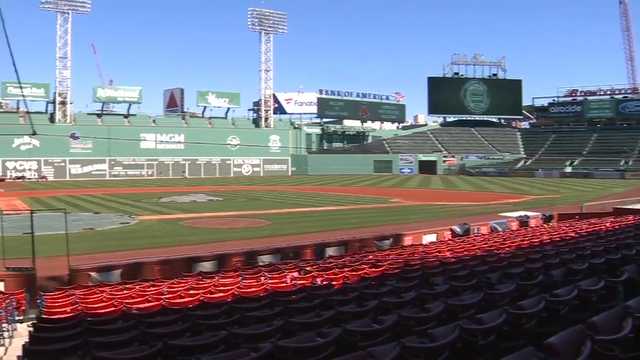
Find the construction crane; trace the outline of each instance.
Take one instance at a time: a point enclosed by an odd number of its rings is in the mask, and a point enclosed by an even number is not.
[[[96,46],[92,41],[90,45],[95,59],[96,67],[100,81],[102,86],[113,86],[113,80],[109,78],[108,82],[105,82],[105,78],[102,69],[101,63]]]
[[[620,21],[623,39],[623,43],[625,54],[625,58],[628,84],[634,87],[638,86],[638,82],[636,70],[635,55],[634,37],[632,25],[632,20],[629,8],[628,0],[619,0]]]

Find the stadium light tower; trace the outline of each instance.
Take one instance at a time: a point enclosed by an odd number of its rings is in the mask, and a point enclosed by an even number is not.
[[[51,11],[56,13],[56,81],[55,104],[56,113],[55,118],[56,122],[68,123],[72,122],[71,80],[72,50],[72,14],[88,14],[91,10],[91,0],[41,0],[40,7],[42,10]]]
[[[261,96],[260,103],[260,111],[259,118],[261,127],[273,127],[273,35],[278,34],[284,34],[288,32],[287,23],[287,14],[283,12],[265,9],[248,8],[248,29],[253,32],[258,32],[260,36],[260,92]]]
[[[622,31],[624,51],[625,53],[625,61],[627,72],[628,83],[633,87],[638,86],[638,79],[636,67],[636,57],[634,41],[633,23],[630,10],[629,5],[627,0],[619,0],[620,22]]]

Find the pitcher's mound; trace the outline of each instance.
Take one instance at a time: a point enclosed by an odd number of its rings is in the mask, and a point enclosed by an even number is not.
[[[196,219],[185,221],[182,224],[186,226],[201,228],[224,229],[249,228],[250,227],[260,227],[270,225],[270,221],[260,219],[242,218],[204,218],[200,219]]]

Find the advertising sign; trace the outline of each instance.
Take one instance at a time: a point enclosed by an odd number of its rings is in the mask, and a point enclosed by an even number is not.
[[[196,92],[197,106],[208,107],[231,108],[235,108],[240,107],[240,93],[236,92],[210,91],[211,90],[202,90]]]
[[[615,117],[616,113],[616,99],[603,99],[601,100],[588,100],[584,102],[583,106],[584,118],[610,118]]]
[[[411,175],[415,174],[415,168],[411,167],[403,167],[399,168],[399,173],[402,175]]]
[[[106,159],[68,159],[68,165],[69,179],[102,179],[107,178],[108,164]]]
[[[406,108],[404,104],[356,100],[333,98],[318,97],[318,115],[320,118],[337,119],[348,119],[366,121],[399,122],[398,123],[406,122]]]
[[[400,102],[404,101],[405,97],[402,93],[398,92],[394,92],[393,94],[382,94],[376,93],[355,91],[343,90],[337,90],[319,89],[318,94],[324,97],[330,97],[349,98],[361,100],[373,100],[391,102]]]
[[[400,154],[399,157],[399,165],[405,166],[410,165],[412,166],[416,164],[416,158],[417,158],[415,154]]]
[[[459,115],[482,116],[522,117],[522,80],[471,78],[428,77],[428,102],[430,115]]]
[[[184,113],[184,89],[182,88],[164,89],[163,98],[164,98],[163,105],[164,114],[180,114]]]
[[[543,116],[550,117],[556,117],[554,118],[563,117],[581,117],[583,113],[583,102],[556,102],[554,103],[549,103],[547,108],[547,112]]]
[[[36,159],[32,158],[6,159],[0,160],[0,175],[9,178],[23,177],[30,179],[36,179],[43,175],[50,180],[89,179],[126,178],[186,177],[257,176],[285,176],[290,174],[290,158],[262,158],[258,157],[244,158],[164,158],[128,157],[126,158],[50,158]]]
[[[619,100],[617,108],[618,115],[622,117],[640,117],[640,100],[636,99],[630,99],[626,100]]]
[[[564,94],[560,95],[563,97],[577,98],[594,97],[604,97],[630,95],[636,95],[640,94],[640,88],[635,86],[622,87],[618,86],[611,86],[607,88],[598,87],[574,88],[570,88],[565,90]]]
[[[183,150],[185,147],[185,135],[182,133],[139,133],[140,141],[139,145],[140,149],[150,149],[154,150],[158,149],[169,150]]]
[[[37,178],[41,175],[41,163],[40,159],[11,159],[7,160],[2,160],[2,176],[9,178],[23,177],[32,179]]]
[[[75,130],[70,132],[68,136],[69,138],[69,152],[76,153],[91,153],[93,150],[93,140],[89,139],[84,139],[81,135],[79,131]]]
[[[19,84],[17,82],[3,81],[1,84],[1,95],[2,100],[21,100],[25,99],[29,101],[48,101],[50,93],[50,86],[48,83],[22,82],[22,92]]]
[[[104,103],[119,104],[123,103],[130,104],[138,104],[142,103],[142,87],[128,86],[97,86],[93,88],[93,101],[97,103]]]
[[[24,151],[36,148],[39,148],[41,144],[39,140],[30,136],[26,136],[17,137],[13,139],[13,141],[12,148],[17,149],[21,150],[19,151]]]
[[[304,114],[317,114],[317,108],[318,94],[314,92],[279,92],[274,94],[274,113],[279,115]]]

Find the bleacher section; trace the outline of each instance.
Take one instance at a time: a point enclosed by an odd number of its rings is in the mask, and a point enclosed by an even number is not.
[[[386,139],[385,141],[388,147],[391,151],[391,153],[402,154],[412,153],[419,154],[437,153],[442,152],[441,148],[438,145],[426,131],[424,132],[418,132],[406,135]]]
[[[615,129],[617,130],[600,129],[594,142],[590,148],[586,153],[585,156],[591,158],[632,158],[637,150],[640,139],[640,129]]]
[[[593,132],[589,131],[561,131],[557,132],[554,132],[554,137],[539,157],[553,157],[573,159],[583,156],[593,135]]]
[[[549,141],[553,134],[552,132],[544,131],[535,131],[527,130],[521,132],[521,137],[524,149],[524,153],[528,158],[532,158],[536,156],[543,148]]]
[[[631,161],[631,163],[625,168],[629,171],[640,171],[640,159],[636,158],[635,159]]]
[[[520,131],[526,155],[529,160],[521,169],[527,170],[548,169],[562,169],[569,165],[574,170],[586,170],[590,171],[605,170],[636,170],[638,164],[629,166],[629,160],[637,157],[640,140],[640,129],[614,128],[590,128],[586,129],[528,129]]]
[[[318,260],[289,262],[215,273],[186,274],[183,278],[68,287],[41,296],[42,311],[24,347],[25,360],[51,359],[52,354],[77,358],[114,359],[272,359],[283,360],[312,359],[497,359],[513,354],[510,359],[575,359],[626,358],[640,350],[637,332],[640,317],[640,240],[640,216],[625,216],[573,221],[458,239],[444,240],[429,244],[358,253]]]
[[[523,150],[521,146],[519,134],[517,129],[505,128],[482,128],[475,128],[476,132],[495,148],[502,153],[515,155],[522,154]]]
[[[430,131],[437,140],[445,149],[448,153],[460,155],[469,154],[499,154],[496,150],[489,145],[472,130],[472,128],[452,127],[442,127]]]

